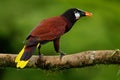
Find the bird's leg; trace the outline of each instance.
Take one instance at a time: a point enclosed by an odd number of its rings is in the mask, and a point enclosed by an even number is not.
[[[38,49],[38,53],[40,59],[41,57],[42,56],[40,52],[41,45],[42,44],[38,43],[37,47]]]
[[[60,38],[58,38],[54,40],[54,47],[56,52],[59,53],[60,53],[60,61],[62,58],[65,54],[65,53],[59,50],[59,42]]]

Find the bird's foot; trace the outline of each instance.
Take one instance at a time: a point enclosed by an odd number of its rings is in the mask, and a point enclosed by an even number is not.
[[[62,57],[65,56],[65,53],[61,51],[59,52],[60,54],[60,60],[62,60]]]
[[[39,54],[41,53],[38,54],[40,60],[42,58],[43,54]]]

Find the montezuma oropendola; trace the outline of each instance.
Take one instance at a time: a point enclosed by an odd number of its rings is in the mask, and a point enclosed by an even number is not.
[[[41,45],[51,41],[53,41],[55,50],[56,52],[60,53],[60,57],[61,59],[64,54],[64,52],[60,51],[59,46],[60,37],[71,29],[75,22],[81,18],[81,17],[86,16],[91,16],[92,14],[88,12],[75,8],[70,8],[72,9],[69,9],[59,16],[54,17],[46,19],[41,22],[40,23],[36,28],[32,30],[32,31],[28,36],[26,39],[27,42],[26,42],[24,47],[23,48],[19,53],[16,58],[15,62],[17,63],[17,68],[24,68],[28,62],[30,58],[34,52],[37,46],[38,50],[39,55],[41,55],[40,51]]]

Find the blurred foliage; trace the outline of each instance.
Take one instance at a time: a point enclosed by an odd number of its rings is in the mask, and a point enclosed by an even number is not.
[[[84,0],[86,1],[78,0],[0,0],[0,48],[0,52],[9,53],[18,53],[23,46],[23,42],[24,40],[30,32],[39,22],[45,18],[51,17],[56,15],[60,15],[62,13],[67,9],[72,7],[76,7],[93,13],[93,17],[85,17],[79,20],[74,26],[70,32],[64,35],[61,39],[61,49],[67,53],[67,54],[84,51],[86,50],[109,49],[116,49],[120,48],[120,18],[120,0]],[[34,80],[63,80],[67,80],[71,79],[78,80],[118,80],[120,79],[119,68],[119,66],[111,65],[97,65],[97,66],[78,69],[72,69],[61,71],[52,72],[50,71],[46,71],[39,69],[25,69],[21,70],[13,69],[0,69],[0,72],[3,73],[0,80]],[[42,53],[46,55],[54,55],[56,54],[54,50],[52,42],[47,44],[43,46],[42,47]]]

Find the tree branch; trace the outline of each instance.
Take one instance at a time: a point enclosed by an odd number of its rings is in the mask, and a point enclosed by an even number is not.
[[[67,55],[63,56],[64,57],[60,60],[59,56],[42,56],[39,60],[39,57],[34,55],[34,56],[31,57],[29,62],[26,67],[36,68],[49,69],[60,69],[73,68],[77,68],[91,66],[97,64],[120,64],[120,51],[118,50],[98,50],[94,51],[87,51],[74,54]],[[0,67],[15,67],[16,65],[16,63],[14,62],[16,55],[17,54],[0,54]]]

